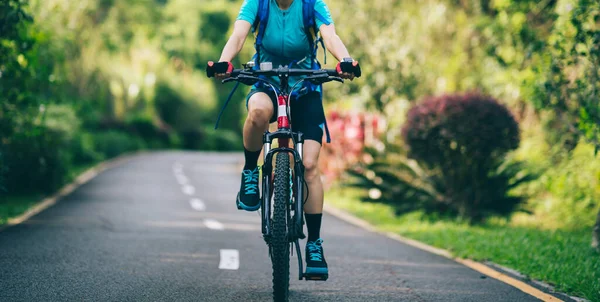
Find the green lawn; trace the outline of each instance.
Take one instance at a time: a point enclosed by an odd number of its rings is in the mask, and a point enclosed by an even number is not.
[[[32,207],[39,203],[45,197],[51,194],[33,193],[29,193],[27,194],[9,194],[5,196],[0,196],[0,226],[6,224],[10,218],[16,217],[24,213]],[[69,176],[66,181],[67,183],[72,181],[79,175],[96,164],[95,162],[91,164],[83,165],[75,167],[70,171]]]
[[[591,229],[576,231],[548,231],[531,228],[510,226],[506,222],[498,221],[482,226],[470,226],[466,224],[447,220],[437,221],[429,221],[417,213],[396,217],[390,207],[379,204],[363,203],[357,200],[353,193],[336,189],[326,193],[327,203],[351,213],[367,221],[383,231],[393,232],[451,251],[455,256],[483,261],[488,260],[498,264],[518,270],[530,278],[547,282],[554,286],[557,290],[594,301],[600,301],[600,256],[590,248],[591,236]]]

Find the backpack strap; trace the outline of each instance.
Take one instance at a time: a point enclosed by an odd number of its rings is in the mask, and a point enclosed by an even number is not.
[[[259,2],[258,10],[256,18],[252,28],[255,35],[255,47],[256,51],[255,62],[255,68],[259,68],[260,64],[260,51],[262,47],[262,43],[265,31],[267,26],[269,13],[269,4],[270,0],[258,0]]]
[[[325,17],[315,10],[315,6],[316,0],[302,0],[303,6],[303,19],[304,29],[312,52],[310,57],[311,61],[311,65],[313,69],[320,69],[321,66],[317,60],[317,54],[319,42],[324,50],[324,62],[326,65],[326,52],[324,43],[319,34],[319,30],[317,26],[316,19],[317,18],[326,25],[331,24]],[[331,138],[326,118],[323,124],[326,136],[326,142],[331,143]],[[318,85],[318,87],[312,87],[319,92],[321,102],[323,98],[322,85]]]

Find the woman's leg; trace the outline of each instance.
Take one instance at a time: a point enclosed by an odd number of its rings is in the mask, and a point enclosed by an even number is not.
[[[245,162],[242,174],[240,189],[237,200],[238,206],[247,211],[254,211],[258,210],[260,206],[259,175],[257,164],[261,151],[262,143],[262,135],[268,129],[269,123],[274,111],[274,106],[271,99],[266,93],[260,92],[255,92],[249,97],[248,104],[248,115],[243,128],[243,139]]]

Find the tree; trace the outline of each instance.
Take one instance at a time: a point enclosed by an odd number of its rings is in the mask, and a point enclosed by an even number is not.
[[[553,111],[559,122],[567,125],[567,129],[578,137],[582,137],[596,147],[596,154],[600,148],[600,106],[598,102],[600,95],[600,2],[587,0],[578,0],[565,3],[564,9],[560,10],[553,33],[549,40],[551,48],[545,57],[546,64],[541,73],[543,80],[538,87],[534,100],[538,109]],[[593,232],[592,246],[600,251],[600,214],[599,212]]]

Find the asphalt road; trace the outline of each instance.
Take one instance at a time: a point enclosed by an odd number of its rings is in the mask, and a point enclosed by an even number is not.
[[[50,208],[19,225],[0,231],[0,301],[269,301],[271,297],[271,268],[266,246],[261,238],[259,214],[237,211],[234,201],[239,185],[239,165],[242,159],[239,154],[165,152],[138,156],[124,164],[105,171]],[[329,216],[325,216],[322,233],[326,257],[330,267],[330,279],[325,282],[297,281],[296,259],[292,258],[290,297],[292,301],[538,301],[525,293],[440,256],[427,253],[385,237],[361,229]],[[240,255],[236,266],[235,251]]]

